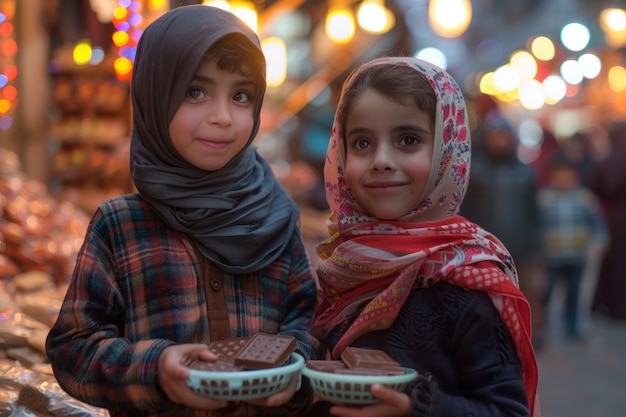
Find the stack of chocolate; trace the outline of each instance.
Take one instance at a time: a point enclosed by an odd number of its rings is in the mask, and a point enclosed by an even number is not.
[[[396,361],[383,351],[375,349],[351,347],[347,347],[341,355],[341,360],[307,360],[306,365],[309,368],[317,371],[353,375],[378,376],[401,375],[405,373],[405,369]]]
[[[291,336],[258,333],[252,336],[235,338],[211,342],[208,348],[219,357],[215,362],[195,361],[188,365],[191,369],[214,372],[231,372],[247,370],[255,370],[279,367],[288,359],[296,347],[296,339]]]

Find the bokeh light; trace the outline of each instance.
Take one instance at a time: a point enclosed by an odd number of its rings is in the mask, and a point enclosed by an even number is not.
[[[418,51],[415,55],[415,57],[431,63],[438,66],[443,69],[447,69],[447,58],[444,52],[437,48],[431,47],[427,47]]]
[[[533,56],[529,52],[521,50],[522,51],[517,51],[512,54],[510,60],[511,65],[517,72],[520,75],[521,79],[526,80],[534,78],[537,73],[537,64]]]
[[[530,49],[534,56],[539,60],[544,61],[548,61],[552,60],[555,56],[555,47],[553,42],[548,37],[544,36],[538,36],[531,41]]]
[[[73,59],[76,64],[81,65],[85,65],[91,60],[92,50],[90,43],[86,40],[82,40],[77,43],[74,47],[73,52]]]
[[[593,54],[582,54],[577,60],[580,66],[583,76],[588,79],[593,79],[597,77],[600,73],[602,68],[602,64],[601,59],[597,56]]]
[[[18,75],[18,69],[15,63],[15,59],[18,53],[18,44],[14,38],[15,34],[14,26],[12,20],[14,16],[14,7],[3,7],[7,4],[1,4],[2,10],[0,13],[0,76],[0,113],[3,115],[0,118],[0,130],[9,130],[13,124],[13,119],[10,113],[14,111],[18,104],[18,91],[16,87],[13,83]]]
[[[621,66],[614,66],[609,69],[608,74],[608,80],[610,88],[615,92],[621,92],[626,90],[626,69]]]
[[[390,30],[395,25],[395,18],[392,12],[384,6],[384,0],[363,0],[359,6],[357,12],[357,21],[362,29],[367,32],[377,34],[383,34]]]
[[[350,42],[354,36],[355,32],[355,22],[352,13],[346,9],[337,9],[330,11],[326,19],[326,33],[333,42],[339,44],[344,44]]]
[[[546,98],[551,104],[555,104],[564,98],[566,94],[567,90],[567,86],[565,80],[559,75],[554,74],[545,78],[542,83]]]
[[[523,80],[519,87],[518,92],[520,103],[523,107],[527,109],[532,110],[540,109],[545,103],[545,93],[542,85],[538,80],[531,79],[531,80]]]
[[[582,82],[583,78],[584,78],[582,69],[577,60],[570,59],[563,62],[560,67],[560,73],[563,79],[569,83],[569,84],[576,85]]]
[[[118,57],[115,61],[114,66],[116,77],[120,80],[128,80],[132,72],[132,67],[134,62],[137,45],[143,31],[141,27],[143,22],[142,7],[140,1],[122,0],[118,0],[118,4],[113,13],[113,25],[116,29],[112,35],[113,44],[117,47],[117,51]],[[154,1],[150,4],[155,7],[158,6]]]
[[[461,35],[467,30],[472,18],[472,8],[470,0],[430,0],[428,8],[429,22],[434,32],[441,36],[451,38],[457,37]]]
[[[512,91],[518,87],[521,81],[521,78],[518,72],[511,65],[507,64],[497,68],[494,73],[494,85],[499,91],[504,92]]]
[[[618,32],[626,30],[626,13],[623,9],[615,8],[609,8],[602,10],[599,19],[600,25],[604,31],[613,31]]]
[[[282,39],[275,37],[270,37],[262,40],[262,48],[268,64],[267,67],[267,85],[270,87],[275,87],[280,85],[286,80],[287,66],[286,46]]]
[[[568,49],[575,52],[583,50],[589,44],[590,38],[590,31],[586,26],[580,23],[569,23],[563,27],[560,33],[560,39],[564,46]]]

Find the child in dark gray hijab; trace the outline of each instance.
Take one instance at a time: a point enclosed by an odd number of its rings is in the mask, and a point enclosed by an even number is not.
[[[236,404],[195,394],[186,384],[189,360],[216,360],[206,343],[221,339],[246,336],[259,332],[294,336],[297,341],[296,351],[308,359],[316,347],[309,328],[316,298],[314,278],[297,225],[299,210],[276,180],[268,163],[251,145],[260,126],[260,114],[265,88],[265,60],[256,34],[231,13],[212,7],[198,5],[175,8],[150,24],[139,41],[132,80],[133,126],[131,145],[131,171],[138,193],[105,201],[94,214],[76,264],[73,278],[58,318],[47,339],[46,349],[59,383],[71,395],[93,405],[107,408],[113,416],[193,415],[197,409],[209,416],[304,415],[312,397],[306,386],[297,391],[295,378],[285,390],[269,397]]]

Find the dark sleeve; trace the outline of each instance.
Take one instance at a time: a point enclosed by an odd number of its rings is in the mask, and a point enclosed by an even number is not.
[[[426,373],[418,378],[412,386],[410,394],[414,405],[410,417],[442,417],[447,416],[464,417],[526,417],[530,415],[526,391],[523,383],[521,362],[512,339],[499,314],[486,294],[470,290],[471,300],[455,319],[450,322],[455,322],[452,330],[451,344],[459,374],[459,382],[464,395],[452,395],[441,389],[435,377]]]

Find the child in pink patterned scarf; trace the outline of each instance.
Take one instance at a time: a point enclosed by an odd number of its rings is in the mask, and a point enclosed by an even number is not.
[[[530,310],[526,299],[518,287],[516,270],[508,251],[495,236],[457,214],[467,186],[470,164],[470,137],[464,98],[456,82],[442,69],[412,57],[378,58],[360,67],[348,79],[343,88],[330,139],[324,173],[327,197],[332,212],[329,224],[330,238],[317,247],[322,260],[317,270],[320,290],[313,332],[326,346],[328,357],[337,359],[348,345],[384,350],[403,366],[416,369],[421,376],[402,393],[374,384],[371,392],[381,400],[377,405],[357,407],[316,402],[313,416],[328,414],[347,417],[390,416],[540,416],[536,394],[538,377],[534,352],[530,340]]]

